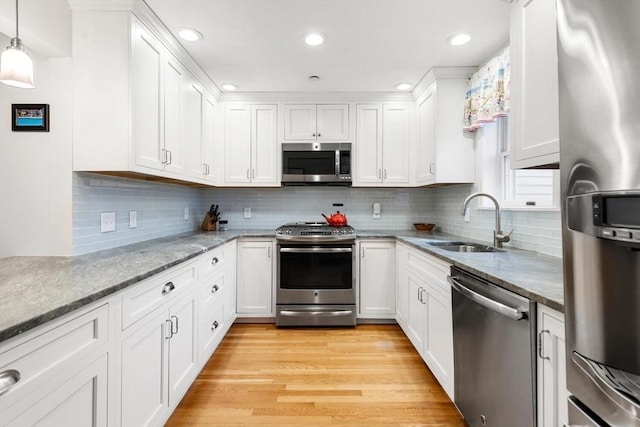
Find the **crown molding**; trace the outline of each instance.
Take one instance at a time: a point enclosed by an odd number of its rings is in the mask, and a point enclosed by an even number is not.
[[[415,101],[420,100],[426,92],[437,79],[468,79],[472,74],[478,70],[478,67],[432,67],[423,77],[411,92]]]
[[[415,102],[410,92],[404,92],[223,92],[218,101],[228,103],[239,102],[243,103],[248,102],[295,103],[333,103],[398,102]]]

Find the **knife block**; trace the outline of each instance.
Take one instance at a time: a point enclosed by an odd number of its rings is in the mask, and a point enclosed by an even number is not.
[[[203,231],[216,231],[217,222],[216,221],[212,221],[212,218],[210,214],[206,212],[204,219],[202,223],[201,228]]]

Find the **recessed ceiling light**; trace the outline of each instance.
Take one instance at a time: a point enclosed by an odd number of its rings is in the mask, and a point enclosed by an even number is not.
[[[309,33],[304,35],[304,40],[307,45],[312,46],[318,46],[324,43],[325,39],[324,35],[320,33]]]
[[[189,28],[183,28],[178,31],[178,36],[184,40],[189,41],[197,41],[203,39],[203,35],[199,32],[196,30]]]
[[[462,33],[451,36],[448,40],[447,38],[448,43],[452,45],[453,46],[459,46],[463,45],[467,43],[471,40],[471,35],[467,33]]]
[[[395,86],[396,89],[402,91],[406,91],[408,90],[413,86],[409,83],[400,83],[396,85]]]
[[[237,85],[228,83],[226,83],[222,85],[222,89],[226,91],[234,91],[238,89],[239,88]]]

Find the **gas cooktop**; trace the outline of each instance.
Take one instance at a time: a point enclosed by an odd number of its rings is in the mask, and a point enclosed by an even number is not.
[[[291,223],[280,226],[276,231],[276,238],[283,240],[310,241],[319,241],[352,240],[356,238],[355,229],[349,225],[338,227],[334,226],[330,226],[326,223],[316,222],[298,222],[296,223]]]

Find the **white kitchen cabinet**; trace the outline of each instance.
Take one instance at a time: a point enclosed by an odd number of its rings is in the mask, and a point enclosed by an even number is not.
[[[176,285],[185,274],[192,275],[195,270],[194,262],[173,270],[157,278],[152,277],[148,281],[152,286],[156,281],[159,287],[145,286],[142,293],[135,288],[123,293],[123,315],[127,313],[126,306],[138,306],[146,308],[158,307],[124,330],[122,335],[120,363],[120,411],[122,427],[159,425],[166,420],[171,411],[183,396],[197,375],[198,367],[196,292],[195,279]],[[164,298],[152,300],[146,295],[158,289]],[[129,300],[135,301],[127,304]]]
[[[549,165],[556,165],[559,161],[559,122],[556,17],[556,5],[554,1],[544,0],[519,0],[511,5],[510,40],[511,68],[509,130],[511,157],[511,167],[515,169],[538,167]]]
[[[408,247],[399,243],[396,246],[396,313],[395,318],[398,323],[405,332],[406,334],[407,319],[409,299],[408,279],[407,275],[408,251]]]
[[[284,140],[290,140],[349,141],[349,104],[284,104]]]
[[[192,174],[193,165],[189,164],[189,157],[201,148],[203,131],[202,102],[195,106],[190,92],[194,81],[202,94],[206,91],[194,76],[202,77],[204,73],[198,67],[169,37],[156,27],[148,7],[141,2],[132,6],[137,12],[123,10],[106,12],[83,7],[76,2],[72,5],[74,86],[73,95],[73,171],[101,171],[128,176],[141,174],[190,182],[207,183],[206,176]]]
[[[395,283],[396,279],[395,270],[395,241],[359,241],[359,293],[358,316],[364,318],[372,318],[393,319],[396,311]]]
[[[565,425],[568,421],[568,412],[567,399],[569,395],[566,386],[566,359],[565,342],[564,315],[544,305],[538,304],[537,318],[538,344],[537,371],[538,383],[537,391],[538,395],[538,427],[553,427]]]
[[[240,185],[261,186],[280,186],[278,139],[277,141],[277,105],[227,105],[225,109],[224,184],[236,186]]]
[[[214,147],[214,129],[215,101],[191,76],[187,76],[184,87],[183,128],[183,134],[187,143],[187,155],[188,175],[195,180],[215,182],[216,177],[215,172],[213,155]]]
[[[408,186],[410,182],[410,116],[412,112],[412,106],[405,104],[357,104],[356,109],[356,144],[354,148],[355,154],[355,177],[354,186]]]
[[[418,131],[418,139],[416,157],[416,185],[427,185],[457,183],[473,183],[475,179],[474,135],[464,133],[462,129],[463,125],[462,104],[466,96],[467,84],[467,78],[473,72],[467,67],[455,67],[431,68],[424,81],[427,88],[417,97]]]
[[[407,264],[406,281],[397,285],[406,287],[408,294],[408,304],[403,329],[412,343],[452,401],[454,394],[453,332],[452,319],[451,290],[446,278],[449,272],[450,265],[415,249],[407,249]]]
[[[0,373],[4,377],[20,378],[13,386],[3,382],[2,387],[8,387],[0,398],[0,426],[13,426],[38,425],[56,427],[61,425],[78,426],[108,426],[108,401],[107,392],[109,385],[108,363],[110,339],[109,334],[109,302],[104,302],[64,316],[50,323],[3,343],[0,352]],[[69,420],[69,414],[73,414],[73,418]]]
[[[274,317],[275,301],[274,295],[275,291],[275,265],[274,240],[268,240],[240,240],[237,244],[237,256],[236,285],[237,289],[236,302],[238,317]]]

